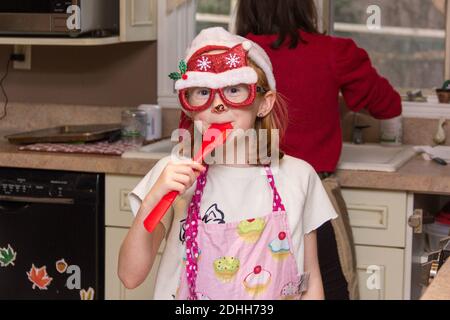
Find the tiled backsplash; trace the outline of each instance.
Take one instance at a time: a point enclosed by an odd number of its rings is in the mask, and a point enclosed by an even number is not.
[[[121,111],[134,107],[100,106],[88,106],[56,104],[39,104],[17,103],[10,103],[8,106],[8,114],[6,118],[0,122],[0,132],[5,132],[10,133],[28,131],[64,125],[96,124],[97,123],[121,123]],[[174,109],[163,109],[163,136],[170,136],[173,129],[177,128],[180,114],[180,110]]]
[[[40,129],[63,125],[93,124],[98,123],[120,123],[121,119],[121,112],[127,108],[123,107],[89,106],[67,105],[45,104],[13,103],[9,103],[7,110],[8,114],[6,118],[0,122],[0,131],[27,131]]]
[[[403,143],[413,145],[435,145],[432,138],[437,134],[439,119],[403,118]],[[366,142],[371,142],[375,143],[379,142],[380,132],[380,121],[373,118],[366,114],[358,114],[358,119],[357,121],[358,125],[370,125],[371,127],[363,130],[363,140]],[[343,133],[343,141],[351,141],[352,135],[353,118],[352,113],[349,112],[344,115],[341,120],[341,124]],[[444,128],[447,138],[445,145],[450,145],[450,123],[444,126]]]
[[[16,132],[27,131],[63,125],[105,123],[121,123],[121,112],[132,107],[63,105],[49,104],[10,103],[8,107],[8,115],[5,120],[0,121],[0,132]],[[403,141],[405,144],[420,145],[433,145],[433,138],[436,133],[439,120],[429,119],[403,118]],[[380,128],[379,121],[374,119],[366,114],[363,113],[358,115],[358,124],[367,124],[372,127],[363,131],[364,142],[378,142]],[[163,108],[163,137],[170,136],[173,130],[177,129],[181,110],[177,109],[173,109]],[[344,141],[351,141],[351,133],[353,121],[352,113],[347,111],[342,113],[341,123],[343,132],[343,137]],[[444,127],[448,138],[445,144],[450,145],[450,124]]]

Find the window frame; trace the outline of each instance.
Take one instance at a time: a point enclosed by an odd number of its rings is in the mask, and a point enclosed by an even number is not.
[[[196,1],[192,0],[185,2],[177,7],[172,12],[167,13],[166,1],[158,1],[158,23],[157,60],[157,81],[158,103],[162,108],[171,109],[181,109],[178,99],[178,97],[174,88],[174,82],[166,75],[177,70],[179,61],[184,58],[186,49],[194,38],[195,34],[195,19]]]

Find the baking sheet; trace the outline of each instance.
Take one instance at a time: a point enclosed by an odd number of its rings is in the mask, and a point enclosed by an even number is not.
[[[51,128],[19,133],[6,136],[10,143],[21,144],[46,143],[56,143],[79,142],[84,142],[97,141],[107,139],[112,135],[117,135],[121,128],[121,124],[93,124],[89,125],[72,125],[60,126]]]

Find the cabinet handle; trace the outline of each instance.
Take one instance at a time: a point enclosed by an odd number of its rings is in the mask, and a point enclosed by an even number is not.
[[[424,210],[422,209],[415,209],[413,215],[409,217],[408,221],[408,225],[413,228],[413,232],[419,234],[423,232],[423,225],[425,224],[429,224],[434,223],[435,219],[433,215],[432,215],[428,212],[424,212]]]
[[[422,233],[423,221],[423,210],[421,209],[415,209],[413,215],[409,217],[408,221],[408,225],[412,228],[414,233],[418,234]]]

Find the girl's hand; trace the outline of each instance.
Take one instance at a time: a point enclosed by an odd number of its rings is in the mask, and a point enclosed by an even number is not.
[[[177,191],[182,194],[193,185],[199,175],[206,170],[205,166],[191,160],[184,160],[186,161],[169,162],[150,191],[150,193],[158,198],[162,198],[166,193],[173,191]]]

